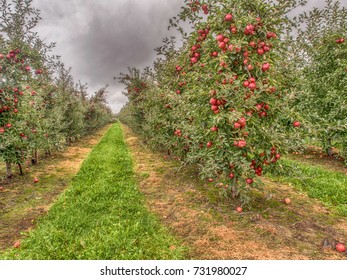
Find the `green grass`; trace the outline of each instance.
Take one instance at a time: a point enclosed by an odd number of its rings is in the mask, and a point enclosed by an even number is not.
[[[144,202],[144,197],[138,190],[134,175],[132,161],[125,143],[120,126],[116,122],[83,163],[80,170],[72,182],[70,187],[63,193],[49,211],[47,215],[39,222],[37,228],[29,233],[28,237],[23,240],[20,249],[11,249],[0,255],[1,259],[100,259],[120,259],[124,260],[145,259],[184,259],[184,249],[174,237],[162,226],[154,215],[148,212]]]
[[[288,183],[301,190],[305,191],[310,197],[318,199],[334,210],[340,215],[347,216],[347,176],[340,172],[325,169],[323,166],[313,166],[309,164],[289,159],[283,159],[281,161],[284,167],[284,172],[276,175],[269,175],[269,177],[283,183]],[[289,169],[291,172],[287,173]]]

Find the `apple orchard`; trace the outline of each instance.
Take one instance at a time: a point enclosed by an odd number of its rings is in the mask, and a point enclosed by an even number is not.
[[[310,30],[300,29],[300,23],[315,22],[318,18],[310,14],[291,21],[287,15],[291,10],[302,5],[304,1],[285,0],[277,1],[247,1],[243,0],[229,1],[212,1],[185,1],[180,14],[170,20],[170,28],[176,28],[182,35],[182,46],[177,49],[174,39],[164,39],[164,45],[157,49],[158,57],[152,68],[146,68],[142,71],[132,67],[126,75],[122,73],[118,79],[125,84],[129,102],[119,114],[119,118],[141,134],[149,145],[167,153],[167,157],[180,161],[183,165],[194,164],[198,166],[201,177],[212,183],[222,183],[225,193],[234,197],[239,195],[244,204],[249,198],[249,190],[262,186],[260,177],[267,172],[282,169],[280,158],[283,154],[302,149],[304,137],[314,137],[321,140],[322,147],[330,149],[332,144],[338,143],[342,155],[346,150],[346,107],[339,117],[329,116],[317,106],[318,101],[325,105],[324,94],[316,92],[317,88],[313,83],[318,80],[322,72],[327,78],[316,83],[332,88],[337,87],[328,75],[340,75],[340,80],[346,88],[346,63],[346,49],[343,37],[347,30],[336,26],[333,31],[329,26],[314,33]],[[333,127],[319,125],[310,112],[323,115],[331,124],[339,119],[339,129],[326,141],[320,136]],[[337,68],[331,62],[329,72],[318,64],[323,59],[331,60],[331,55],[338,52],[344,61]],[[321,52],[313,51],[314,44],[319,44],[325,40],[330,42],[329,47]],[[330,96],[338,95],[346,105],[346,91],[334,90]],[[185,34],[182,22],[187,26],[188,22],[193,31]],[[341,9],[338,5],[334,7],[328,3],[326,10]],[[311,108],[313,98],[318,99],[315,110]],[[291,34],[295,27],[299,30],[295,39]]]
[[[32,31],[39,19],[39,11],[31,7],[31,1],[22,1],[18,0],[11,3],[3,1],[1,5],[0,44],[0,157],[6,163],[7,177],[13,177],[12,165],[17,164],[21,174],[23,173],[22,164],[37,163],[38,153],[49,154],[53,151],[61,150],[66,145],[104,125],[112,119],[111,109],[107,107],[105,99],[106,87],[102,88],[92,96],[88,98],[86,86],[79,83],[75,84],[70,72],[58,58],[50,53],[54,44],[47,45]]]

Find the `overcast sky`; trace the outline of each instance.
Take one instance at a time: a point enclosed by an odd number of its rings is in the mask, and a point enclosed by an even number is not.
[[[59,55],[67,67],[72,67],[72,73],[76,82],[81,79],[82,83],[88,82],[88,90],[92,93],[106,84],[109,84],[108,102],[114,112],[118,112],[128,99],[120,93],[124,87],[112,78],[122,72],[127,72],[127,67],[136,67],[141,69],[146,66],[151,66],[155,58],[155,48],[161,45],[162,39],[169,35],[167,29],[169,19],[177,14],[183,4],[184,0],[34,0],[32,5],[41,11],[42,19],[37,28],[38,33],[49,42],[56,42],[57,46],[54,50],[54,54]],[[322,6],[323,0],[309,0],[308,8],[315,6]],[[343,4],[347,5],[347,0],[340,0]]]

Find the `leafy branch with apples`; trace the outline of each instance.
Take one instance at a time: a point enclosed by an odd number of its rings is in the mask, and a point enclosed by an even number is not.
[[[47,44],[32,30],[40,20],[40,14],[38,10],[32,7],[32,1],[15,0],[10,3],[5,0],[1,0],[0,5],[0,131],[0,157],[6,164],[6,176],[10,179],[13,175],[13,164],[18,165],[20,175],[24,172],[23,164],[29,166],[31,162],[36,165],[38,158],[38,153],[47,154],[61,149],[66,145],[112,120],[112,113],[106,102],[105,97],[107,86],[95,93],[92,97],[88,97],[86,85],[75,84],[69,70],[59,61],[58,57],[50,54],[55,44]]]
[[[167,39],[166,44],[158,49],[158,53],[161,57],[154,63],[153,73],[149,74],[134,70],[120,76],[119,80],[125,84],[129,103],[120,114],[121,119],[126,113],[134,115],[137,130],[142,132],[148,142],[159,149],[167,151],[169,155],[185,164],[198,164],[201,177],[211,182],[223,181],[226,191],[232,196],[240,196],[242,203],[246,203],[249,199],[248,190],[261,186],[261,182],[258,178],[266,172],[280,167],[279,160],[283,154],[300,141],[298,130],[301,126],[300,118],[289,106],[290,91],[285,87],[285,76],[282,72],[282,55],[285,51],[284,36],[284,27],[288,25],[286,14],[289,6],[268,1],[243,1],[187,1],[180,14],[171,21],[171,26],[180,28],[180,21],[189,20],[194,31],[188,36],[183,33],[183,47],[176,49],[172,40]],[[138,87],[142,83],[147,87]],[[289,142],[287,134],[291,135]]]

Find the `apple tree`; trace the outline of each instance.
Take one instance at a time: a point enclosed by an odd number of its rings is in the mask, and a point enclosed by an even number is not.
[[[201,176],[209,181],[224,181],[227,194],[240,195],[244,202],[248,200],[247,191],[261,184],[257,178],[267,171],[278,167],[281,156],[292,143],[286,140],[286,131],[296,131],[301,124],[288,106],[289,91],[285,86],[282,64],[285,47],[281,39],[288,24],[286,13],[298,4],[296,1],[186,1],[181,13],[171,21],[171,25],[182,31],[181,21],[189,21],[193,30],[189,35],[183,33],[183,46],[176,51],[169,39],[158,54],[165,56],[159,58],[154,65],[153,73],[149,75],[128,76],[125,84],[128,92],[130,112],[136,117],[138,126],[153,145],[162,150],[168,150],[170,155],[186,164],[198,164]]]
[[[331,0],[327,0],[323,9],[315,8],[308,13],[301,14],[296,20],[297,28],[298,26],[297,35],[293,44],[296,49],[294,52],[296,56],[294,60],[296,65],[298,63],[302,66],[297,68],[300,78],[297,85],[301,93],[297,95],[297,98],[295,107],[310,124],[311,122],[312,129],[310,137],[314,137],[318,139],[323,149],[331,156],[333,145],[338,147],[342,156],[346,158],[347,152],[347,70],[347,44],[345,41],[347,38],[347,9],[342,7],[340,3]]]

